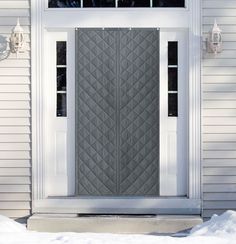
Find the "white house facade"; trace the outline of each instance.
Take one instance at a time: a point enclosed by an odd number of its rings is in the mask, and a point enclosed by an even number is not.
[[[0,187],[0,213],[16,219],[25,219],[35,214],[112,214],[197,215],[207,219],[214,213],[220,213],[227,209],[235,209],[236,193],[236,123],[235,119],[236,107],[236,51],[236,4],[232,0],[139,1],[117,0],[96,1],[0,0]],[[215,54],[206,49],[208,31],[212,29],[215,18],[222,32],[223,50]],[[9,52],[9,38],[18,18],[24,31],[24,47],[18,54]]]

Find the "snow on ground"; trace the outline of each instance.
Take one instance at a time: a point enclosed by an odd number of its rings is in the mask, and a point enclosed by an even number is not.
[[[27,230],[25,226],[16,222],[15,221],[4,216],[1,216],[0,214],[0,233],[8,232],[12,232],[14,233],[23,232]]]
[[[211,219],[208,221],[202,224],[195,227],[191,230],[191,236],[221,236],[223,237],[232,235],[236,237],[236,212],[231,210],[226,211],[226,212],[219,216],[217,215],[213,215]],[[236,240],[235,238],[235,242],[236,244]]]
[[[0,244],[236,244],[236,212],[232,211],[228,211],[219,216],[215,215],[208,221],[200,225],[193,228],[189,236],[180,238],[167,236],[141,235],[122,235],[112,234],[74,233],[42,233],[30,231],[27,231],[25,227],[3,216],[0,216]]]

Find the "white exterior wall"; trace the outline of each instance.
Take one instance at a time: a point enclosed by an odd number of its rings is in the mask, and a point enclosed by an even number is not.
[[[203,82],[202,104],[203,108],[202,112],[203,116],[202,122],[203,162],[203,217],[209,217],[214,213],[218,214],[228,209],[232,209],[236,210],[236,1],[228,0],[202,0],[203,9],[202,13],[204,40],[208,31],[212,27],[215,17],[223,33],[223,53],[216,55],[203,53],[203,70],[202,74]]]
[[[16,22],[18,16],[26,34],[25,35],[27,43],[26,46],[26,53],[18,55],[18,60],[13,53],[8,59],[0,61],[0,214],[15,218],[24,218],[30,214],[31,186],[31,153],[30,114],[30,26],[30,0],[0,0],[0,36],[9,37],[12,28]]]

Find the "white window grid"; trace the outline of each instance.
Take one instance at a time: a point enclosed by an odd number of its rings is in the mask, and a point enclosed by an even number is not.
[[[66,78],[66,89],[65,91],[56,89],[56,94],[66,94],[66,108],[67,106],[67,75]],[[56,64],[56,69],[61,68],[65,68],[67,73],[67,63],[66,65]],[[56,111],[58,108],[58,104],[56,101]],[[68,117],[66,116],[58,116],[57,114],[57,117]],[[67,47],[67,43],[68,42],[64,41],[66,43],[66,47]],[[67,55],[67,49],[66,51],[66,57]],[[57,81],[57,76],[56,78],[56,83]],[[57,97],[56,95],[56,99],[58,99]],[[56,55],[58,55],[57,52]],[[67,111],[67,108],[66,109]]]
[[[150,7],[142,7],[145,8],[153,8],[153,1],[155,0],[150,0]],[[185,7],[174,7],[176,9],[180,8],[181,9],[186,8],[187,4],[187,0],[185,0]],[[119,0],[115,0],[115,7],[111,7],[114,8],[118,8],[118,4]],[[84,0],[80,0],[81,4],[81,7],[77,8],[79,9],[84,8],[83,5]],[[45,0],[46,2],[46,8],[48,8],[48,1],[50,0]],[[95,8],[100,8],[100,7],[93,7]],[[126,7],[128,8],[132,8],[132,7]],[[168,8],[172,8],[173,7],[168,7]],[[138,7],[134,7],[133,8],[137,8]],[[92,7],[88,7],[91,8],[92,8]],[[101,9],[102,8],[104,7],[101,7]],[[85,8],[87,8],[86,6]],[[106,6],[105,8],[107,8]],[[120,8],[122,8],[121,6]],[[125,6],[124,8],[126,8]]]

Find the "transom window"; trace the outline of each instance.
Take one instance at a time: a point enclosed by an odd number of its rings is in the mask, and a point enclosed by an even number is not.
[[[48,7],[51,8],[99,8],[99,7],[103,8],[108,7],[113,8],[118,7],[122,8],[133,7],[133,8],[138,7],[147,7],[145,8],[152,7],[168,7],[181,8],[185,7],[185,0],[49,0],[48,3]]]

